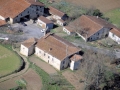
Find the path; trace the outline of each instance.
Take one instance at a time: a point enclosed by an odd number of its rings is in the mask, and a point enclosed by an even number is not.
[[[29,67],[29,63],[26,58],[27,57],[25,57],[19,53],[20,52],[14,49],[13,50],[15,51],[22,57],[25,63],[25,68],[19,72],[15,73],[12,74],[2,78],[0,78],[0,83],[4,81],[15,77],[21,75],[25,73]]]
[[[75,74],[76,73],[68,70],[66,72],[65,70],[62,74],[65,78],[67,80],[74,86],[76,90],[85,90],[83,89],[84,87],[84,83],[80,83],[79,80],[84,78],[80,75],[78,76]]]
[[[35,56],[31,56],[29,60],[34,63],[39,67],[49,74],[57,74],[57,72],[55,68],[47,63],[41,60],[39,60],[41,59]]]
[[[113,51],[106,49],[95,47],[91,46],[84,42],[79,42],[81,41],[77,42],[73,41],[75,42],[71,42],[76,46],[77,46],[81,47],[85,49],[91,50],[95,52],[96,52],[107,55],[112,57],[116,55],[115,54]]]
[[[26,85],[27,90],[41,90],[42,86],[42,82],[39,76],[34,70],[30,69],[23,75],[21,75],[17,77],[13,78],[10,79],[1,83],[0,84],[0,90],[9,90],[10,88],[17,87],[16,81],[21,80],[19,79],[24,79],[27,83],[27,87]]]

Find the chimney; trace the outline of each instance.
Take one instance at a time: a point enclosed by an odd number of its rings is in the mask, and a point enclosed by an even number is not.
[[[53,48],[49,48],[49,51],[53,50],[51,49]]]

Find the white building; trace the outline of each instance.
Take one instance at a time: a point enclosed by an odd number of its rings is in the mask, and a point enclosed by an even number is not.
[[[64,26],[63,29],[63,31],[67,33],[68,35],[72,35],[75,34],[75,31],[71,30],[73,29],[68,26]]]
[[[73,55],[76,54],[81,50],[75,46],[67,41],[59,37],[54,34],[50,34],[50,33],[48,34],[40,39],[39,39],[37,44],[35,48],[35,55],[39,57],[40,58],[54,67],[59,70],[61,70],[67,68],[69,66],[70,66],[71,59],[69,58]],[[77,62],[75,64],[74,62],[71,66],[72,70],[77,69],[76,66],[75,66]],[[74,63],[75,65],[73,65]],[[77,66],[78,68],[78,65]]]
[[[110,30],[109,35],[109,37],[115,41],[119,44],[120,44],[120,29],[119,29],[115,27],[114,28]]]
[[[44,6],[43,4],[39,2],[35,2],[35,0],[5,0],[2,2],[0,2],[0,19],[5,20],[10,23],[14,23],[23,21],[29,19],[35,19],[41,15],[43,15],[44,11]]]
[[[56,23],[61,26],[65,26],[66,24],[66,22],[64,20],[60,19],[58,19]]]
[[[37,43],[37,39],[35,38],[29,38],[31,39],[25,40],[25,41],[21,43],[20,52],[22,55],[29,56],[34,53],[35,49],[35,44]]]
[[[75,54],[69,59],[71,60],[70,67],[71,70],[77,70],[79,68],[82,58],[80,55]]]
[[[45,28],[49,29],[53,29],[53,22],[49,20],[45,17],[44,16],[40,16],[38,19],[38,22],[37,20],[38,25],[40,25],[43,29],[47,29]]]

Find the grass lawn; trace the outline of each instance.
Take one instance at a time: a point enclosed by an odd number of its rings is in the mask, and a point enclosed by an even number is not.
[[[15,53],[10,50],[6,48],[1,45],[0,46],[0,77],[5,76],[3,75],[7,75],[13,72],[19,68],[21,63],[20,60],[20,59]]]
[[[120,28],[120,8],[116,9],[110,11],[106,13],[105,14],[106,17],[110,18],[110,21],[115,25]]]

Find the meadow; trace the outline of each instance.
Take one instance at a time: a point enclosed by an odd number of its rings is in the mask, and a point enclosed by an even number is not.
[[[21,64],[20,57],[18,57],[16,53],[12,51],[7,48],[3,47],[5,46],[0,45],[0,77],[2,77],[12,73],[19,69],[19,68]]]

